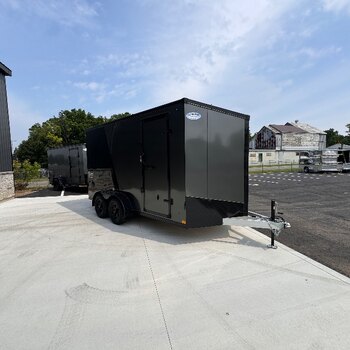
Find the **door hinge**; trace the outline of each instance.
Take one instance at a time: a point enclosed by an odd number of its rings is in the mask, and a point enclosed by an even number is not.
[[[170,202],[170,205],[173,205],[173,199],[165,199],[162,201],[166,202]]]

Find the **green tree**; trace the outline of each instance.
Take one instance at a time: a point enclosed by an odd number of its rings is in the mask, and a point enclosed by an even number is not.
[[[29,130],[29,135],[28,139],[22,142],[14,151],[14,158],[22,162],[26,160],[39,163],[42,167],[47,168],[47,149],[50,148],[76,144],[85,143],[85,137],[86,129],[106,122],[108,119],[101,116],[95,118],[92,114],[81,109],[73,109],[59,112],[57,117],[54,116],[41,124],[37,123],[32,126]]]
[[[110,115],[112,116],[109,118],[109,121],[120,119],[127,117],[131,115],[129,112],[126,112],[122,113]]]
[[[350,145],[350,123],[346,125],[346,128],[348,128],[347,132],[346,130],[347,136],[345,136],[344,141],[345,144]]]
[[[31,163],[36,162],[42,165],[42,167],[47,167],[47,157],[46,152],[47,148],[59,146],[62,144],[62,139],[60,136],[56,135],[46,126],[35,123],[29,130],[29,135],[28,139],[24,141],[15,149],[14,154],[14,158],[22,162],[28,159]]]
[[[257,133],[256,132],[252,134],[249,130],[249,139],[250,141],[254,138]]]
[[[87,129],[94,126],[101,124],[107,121],[107,118],[100,116],[95,118],[92,114],[81,109],[74,109],[70,110],[65,110],[60,112],[58,116],[50,119],[43,124],[46,126],[46,123],[53,124],[55,130],[54,134],[62,138],[62,145],[80,144],[85,142],[85,134]]]
[[[326,147],[339,143],[344,143],[345,136],[339,134],[338,131],[337,131],[332,128],[331,128],[327,130],[325,130],[326,136]]]

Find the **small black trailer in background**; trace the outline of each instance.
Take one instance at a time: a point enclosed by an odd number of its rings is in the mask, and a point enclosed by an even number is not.
[[[98,126],[87,130],[87,153],[89,177],[89,196],[99,217],[110,217],[114,223],[120,224],[133,214],[137,214],[190,227],[199,227],[221,225],[224,218],[248,217],[248,166],[249,116],[225,109],[184,98],[177,101]]]
[[[67,187],[87,186],[87,165],[86,144],[79,144],[77,145],[71,145],[63,147],[49,149],[47,152],[48,156],[48,161],[49,181],[55,190],[61,190]]]

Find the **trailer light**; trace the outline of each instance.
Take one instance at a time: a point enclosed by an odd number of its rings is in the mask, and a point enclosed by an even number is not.
[[[186,224],[186,220],[182,220],[181,223],[185,225]]]

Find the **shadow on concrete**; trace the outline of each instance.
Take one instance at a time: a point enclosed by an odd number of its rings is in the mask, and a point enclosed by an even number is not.
[[[62,192],[63,191],[56,191],[51,187],[47,188],[46,188],[31,192],[24,195],[21,195],[15,197],[17,198],[31,198],[44,197],[48,197],[61,196]],[[64,192],[63,196],[71,196],[85,194],[89,193],[87,187],[77,187],[73,188],[67,188]]]
[[[58,204],[104,227],[108,230],[116,233],[120,233],[130,235],[149,240],[175,245],[188,244],[209,241],[237,245],[242,245],[260,248],[267,249],[266,244],[261,243],[253,240],[242,233],[240,228],[236,228],[226,225],[197,228],[185,228],[177,225],[139,216],[132,218],[122,225],[114,225],[108,217],[104,219],[97,217],[94,207],[91,206],[91,201],[86,198],[60,202]]]

